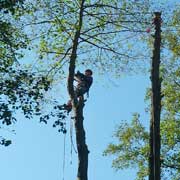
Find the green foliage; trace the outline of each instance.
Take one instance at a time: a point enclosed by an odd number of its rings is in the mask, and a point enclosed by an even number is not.
[[[13,124],[18,120],[16,116],[16,112],[20,112],[25,115],[23,116],[26,118],[30,119],[33,115],[39,116],[41,115],[41,111],[40,104],[44,96],[44,92],[49,90],[50,84],[50,80],[37,74],[38,73],[32,73],[27,70],[18,70],[18,68],[14,69],[15,68],[7,68],[0,72],[0,127],[1,127],[5,125],[8,126]],[[4,138],[1,144],[7,146],[9,141]]]
[[[7,0],[5,1],[1,1],[0,4],[0,10],[1,14],[0,19],[0,65],[1,63],[0,69],[1,67],[0,71],[4,71],[3,70],[2,68],[6,68],[13,65],[14,61],[15,62],[17,63],[17,59],[20,59],[18,58],[23,57],[23,54],[18,50],[27,48],[28,42],[29,42],[27,36],[23,33],[21,25],[17,19],[16,21],[16,16],[13,14],[18,11],[16,8],[21,5],[23,1],[21,0],[11,1],[13,0]],[[14,13],[12,14],[10,13],[9,12],[13,11]]]
[[[177,59],[177,61],[173,61],[168,64],[169,65],[166,69],[164,77],[165,79],[162,83],[162,92],[163,96],[162,103],[162,107],[166,114],[168,114],[171,116],[179,116],[180,110],[180,101],[179,103],[180,95],[180,65],[178,61]]]
[[[167,45],[168,49],[163,55],[160,75],[162,79],[162,98],[161,133],[161,179],[167,179],[178,180],[180,177],[180,138],[180,100],[180,79],[179,48],[180,41],[179,36],[179,7],[173,13],[173,21],[169,23],[167,18],[167,24],[162,27],[166,29],[163,35],[163,46]],[[115,169],[121,169],[134,167],[138,168],[137,179],[144,179],[148,176],[148,172],[149,138],[148,131],[141,129],[142,133],[147,133],[146,139],[139,143],[142,149],[138,149],[138,153],[134,148],[134,143],[138,140],[142,138],[140,133],[138,139],[135,132],[140,129],[132,124],[134,120],[129,124],[125,123],[121,123],[121,124],[116,131],[117,136],[115,136],[117,142],[109,145],[105,151],[104,155],[113,155],[115,158],[112,164]],[[146,96],[146,100],[149,100],[151,96],[151,89],[148,89]],[[142,154],[142,158],[137,158]]]
[[[179,152],[180,146],[180,129],[180,118],[176,119],[173,117],[166,117],[161,123],[161,136],[162,146],[161,150],[162,164],[162,175],[166,177],[168,175],[170,175],[171,179],[175,180],[179,179],[180,167],[180,150]]]
[[[20,33],[23,33],[9,22],[7,22],[3,20],[0,20],[0,58],[0,62],[1,66],[0,68],[3,67],[5,68],[12,65],[20,56],[22,56],[23,55],[16,51],[18,50],[27,47],[28,40],[26,36]]]
[[[134,168],[138,167],[139,171],[138,172],[138,178],[136,179],[142,179],[148,175],[148,163],[149,153],[148,138],[149,134],[148,133],[140,122],[139,118],[139,114],[134,114],[133,117],[132,121],[129,125],[127,122],[121,123],[119,127],[117,129],[114,134],[115,139],[119,140],[118,141],[117,143],[113,143],[109,144],[107,148],[104,152],[104,155],[113,155],[116,157],[113,161],[112,165],[116,170],[120,169],[129,168]]]
[[[85,66],[89,65],[96,69],[104,71],[104,69],[117,75],[122,71],[128,71],[128,67],[132,69],[135,62],[134,59],[142,58],[142,50],[136,51],[132,50],[138,46],[139,37],[144,33],[149,20],[149,26],[151,23],[151,16],[147,11],[149,6],[148,1],[134,3],[134,1],[124,1],[120,2],[116,0],[110,1],[102,0],[104,1],[85,1],[85,5],[83,15],[83,24],[78,46],[78,52],[77,65]],[[46,59],[48,59],[49,67],[53,69],[52,73],[56,73],[65,63],[69,61],[69,56],[72,49],[73,39],[75,32],[79,27],[77,26],[79,19],[79,1],[48,1],[37,0],[32,3],[24,2],[24,8],[26,9],[31,6],[32,18],[24,18],[29,29],[33,28],[30,35],[33,39],[37,37],[39,44],[38,43],[40,62],[46,64]],[[134,8],[137,13],[132,12],[132,7]],[[129,41],[133,40],[137,42],[135,44]],[[47,58],[51,56],[51,59]]]
[[[48,90],[50,85],[50,80],[45,76],[43,77],[40,73],[31,72],[27,70],[19,63],[19,59],[23,57],[21,50],[26,49],[29,42],[28,38],[22,31],[20,24],[17,20],[15,14],[22,1],[0,1],[0,12],[2,12],[0,18],[0,128],[5,125],[7,126],[11,125],[17,121],[16,112],[22,112],[26,118],[30,118],[34,115],[40,115],[40,102],[43,97],[44,92]],[[7,141],[4,137],[0,137],[0,144],[6,146],[10,145],[12,141],[8,140]]]
[[[58,132],[63,132],[61,133],[66,134],[67,131],[66,126],[67,118],[69,114],[70,110],[69,112],[67,108],[66,107],[67,105],[66,104],[62,105],[58,105],[56,101],[56,105],[53,106],[53,108],[50,113],[45,115],[41,115],[40,120],[40,122],[42,122],[46,124],[47,124],[50,119],[53,120],[54,120],[53,127],[53,128],[57,128],[58,130]]]
[[[0,3],[0,11],[3,11],[3,13],[9,13],[10,12],[14,14],[17,7],[21,6],[22,5],[24,0],[1,0]]]
[[[174,10],[172,20],[168,25],[169,26],[168,30],[169,29],[167,34],[166,35],[167,43],[168,47],[172,52],[174,56],[175,57],[176,57],[180,56],[180,37],[179,39],[180,32],[179,28],[180,20],[179,18],[180,14],[180,8],[178,8]]]
[[[19,70],[15,70],[11,68],[7,69],[4,72],[0,73],[0,76],[3,77],[3,81],[0,81],[0,119],[3,125],[4,124],[9,125],[16,121],[16,119],[13,115],[13,114],[16,110],[21,109],[25,116],[25,117],[29,118],[32,117],[34,111],[35,109],[35,114],[39,112],[40,111],[39,106],[40,101],[43,97],[43,92],[48,90],[50,83],[46,78],[42,77],[36,77],[34,73],[32,73],[32,74],[27,71]]]
[[[116,170],[120,169],[133,168],[137,168],[138,170],[137,175],[137,179],[140,180],[145,179],[148,175],[148,170],[149,148],[149,135],[148,131],[144,128],[142,124],[139,120],[139,115],[136,114],[131,122],[131,123],[122,122],[115,132],[114,137],[117,142],[109,144],[107,148],[103,154],[107,156],[112,155],[116,158],[113,161],[112,165]],[[162,179],[166,179],[167,176],[170,179],[177,179],[180,169],[180,146],[179,142],[180,138],[180,120],[171,118],[164,118],[161,122],[161,151],[162,169],[161,167],[162,173]]]
[[[180,98],[180,65],[178,61],[170,61],[167,66],[161,67],[162,87],[162,101],[161,130],[161,165],[162,179],[169,179],[178,180],[180,171],[180,135]],[[113,168],[120,169],[129,168],[133,166],[138,168],[137,179],[144,179],[148,174],[148,167],[149,145],[149,138],[148,131],[144,129],[142,124],[138,121],[138,123],[134,123],[134,118],[130,124],[122,123],[115,132],[115,137],[118,143],[111,143],[107,148],[104,155],[112,155],[117,158],[113,161]],[[151,96],[151,90],[147,89],[146,100],[149,100]],[[136,150],[134,144],[139,141],[138,145],[141,146]],[[136,119],[140,118],[136,115]]]
[[[177,180],[179,179],[180,167],[180,150],[179,152],[180,146],[180,130],[179,132],[180,126],[180,101],[179,103],[180,97],[180,65],[178,59],[179,59],[178,55],[173,52],[174,56],[173,60],[168,63],[168,66],[166,66],[164,76],[163,74],[164,79],[162,83],[162,92],[163,96],[162,103],[162,116],[163,120],[161,123],[161,137],[163,146],[161,147],[163,161],[162,165],[163,169],[163,174],[166,175],[166,173],[169,169],[169,174],[171,174],[173,180]]]

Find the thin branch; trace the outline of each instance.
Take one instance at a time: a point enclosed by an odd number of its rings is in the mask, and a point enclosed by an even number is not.
[[[117,25],[121,28],[125,28],[123,30],[119,30],[119,32],[138,32],[143,33],[147,31],[144,31],[135,29],[131,29],[127,27],[122,25]],[[105,26],[109,24],[109,22],[105,22],[105,23],[101,25],[95,26],[86,30],[83,32],[80,33],[83,34],[83,35],[91,31],[102,27],[103,26]],[[98,34],[103,34],[103,32],[102,32]],[[118,32],[117,30],[116,32]],[[110,31],[109,33],[111,33]],[[125,30],[126,29],[128,30]]]
[[[42,50],[40,51],[48,54],[52,54],[65,55],[66,57],[66,55],[71,55],[69,52],[68,54],[66,53],[67,52],[63,53],[52,51],[46,51]]]
[[[60,19],[56,16],[56,19],[63,28],[65,32],[69,35],[69,38],[71,38],[72,41],[72,37],[71,33],[68,32],[69,28],[68,30],[62,23]],[[73,26],[71,24],[68,25]]]
[[[133,20],[114,20],[110,21],[105,21],[109,23],[109,24],[120,25],[115,23],[128,23],[126,24],[133,23],[139,23],[144,24],[142,23],[147,24],[152,24],[150,23],[145,21]],[[100,18],[102,17],[96,16],[92,13],[90,13],[87,11],[85,11],[87,14],[88,15],[96,18],[102,21],[104,21],[104,19]]]
[[[175,169],[180,170],[180,164],[168,164],[164,162],[161,163],[166,167]]]
[[[175,80],[174,79],[174,83],[179,87],[180,87],[180,83]]]
[[[115,13],[104,12],[94,13],[88,13],[88,11],[84,11],[89,15],[96,16],[102,15],[113,16],[119,16],[121,14],[119,12]]]
[[[89,8],[100,7],[100,8],[105,7],[110,8],[116,10],[118,10],[127,11],[123,8],[122,8],[110,5],[106,4],[94,3],[96,4],[85,5],[84,8],[85,9]]]
[[[52,20],[46,20],[38,22],[29,23],[24,25],[25,28],[25,26],[36,25],[43,24],[52,23],[53,22],[53,18]]]
[[[106,22],[102,25],[95,26],[81,33],[83,33],[83,34],[88,32],[102,27],[103,26],[107,25],[109,23],[107,22]]]
[[[93,39],[94,38],[98,36],[103,35],[115,34],[125,32],[130,32],[130,30],[126,29],[128,30],[123,29],[123,30],[112,31],[102,32],[96,34],[90,35],[83,33],[85,32],[80,33],[85,36],[89,36],[88,37]],[[139,32],[143,33],[147,32],[145,31],[137,30],[139,31],[135,30],[137,31],[134,30],[133,32]]]
[[[108,46],[110,45],[106,43],[99,39],[94,36],[93,37],[89,35],[85,34],[86,37],[87,35],[88,39],[85,40],[93,39],[104,45],[106,48],[107,46],[109,50],[110,49],[112,48]]]
[[[108,44],[104,42],[100,39],[99,39],[94,35],[92,36],[85,34],[85,36],[88,36],[88,39],[85,39],[89,41],[89,39],[93,39],[99,42],[109,49],[113,50],[114,51],[109,45],[113,45],[118,43],[124,40],[125,40],[125,39],[111,43],[112,44],[108,43]],[[127,38],[126,39],[134,37],[135,35],[131,36],[130,36]],[[129,58],[130,58],[130,57],[129,56]]]
[[[60,61],[62,62],[66,57],[68,55],[70,55],[69,52],[72,48],[73,47],[69,47],[64,54],[64,55],[61,59]],[[57,66],[52,67],[48,72],[47,75],[48,76],[52,70],[56,69]],[[59,69],[62,68],[62,66],[66,63],[63,63],[60,67],[60,68],[59,67],[55,73],[56,74]]]
[[[117,10],[118,10],[122,11],[127,12],[128,9],[123,9],[125,8],[117,7],[112,5],[106,4],[97,3],[93,4],[87,5],[84,7],[84,9],[98,7],[102,8],[103,7],[112,9]],[[127,14],[127,15],[131,15],[140,14],[140,12],[138,11],[136,12]],[[152,14],[152,12],[146,12],[146,14]]]
[[[116,54],[130,58],[134,58],[124,54],[122,54],[109,47],[109,48],[101,46],[98,45],[88,40],[81,37],[80,38],[81,40],[83,40],[78,43],[85,42],[86,42],[98,48],[103,50],[112,52]]]

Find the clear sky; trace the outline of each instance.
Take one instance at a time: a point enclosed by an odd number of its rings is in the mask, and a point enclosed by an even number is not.
[[[98,179],[108,180],[110,179],[117,180],[121,179],[126,180],[131,180],[135,179],[135,169],[127,170],[116,172],[111,168],[112,157],[103,157],[102,154],[109,142],[112,142],[112,135],[116,125],[122,120],[130,120],[133,112],[139,112],[142,116],[142,121],[146,124],[148,124],[149,120],[144,110],[146,106],[144,100],[145,90],[149,83],[149,77],[143,76],[125,77],[120,79],[115,83],[119,86],[115,86],[111,83],[107,84],[98,82],[98,76],[93,77],[96,79],[92,87],[89,98],[86,104],[84,111],[85,120],[84,124],[86,132],[87,143],[90,151],[89,158],[89,180]],[[6,180],[63,180],[64,135],[57,132],[57,130],[52,128],[50,124],[46,125],[38,123],[38,119],[28,120],[25,119],[21,116],[19,116],[19,120],[16,126],[16,135],[11,135],[13,142],[12,146],[6,147],[0,146],[0,157],[1,161],[0,165],[1,173],[1,179]],[[68,133],[66,136],[64,180],[73,180],[76,178],[77,166],[77,155],[74,150],[71,157],[70,138],[69,132],[70,130],[70,121],[69,119],[67,125]],[[70,163],[72,159],[72,164]]]

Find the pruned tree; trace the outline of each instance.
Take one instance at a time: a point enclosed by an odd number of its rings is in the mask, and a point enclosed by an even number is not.
[[[138,167],[137,179],[145,179],[150,175],[149,179],[179,179],[179,172],[180,168],[179,163],[179,117],[179,57],[177,51],[179,47],[179,29],[176,23],[178,23],[177,19],[177,15],[179,11],[178,8],[174,11],[172,22],[168,22],[164,27],[162,22],[164,33],[162,30],[162,44],[160,42],[161,38],[160,35],[161,31],[157,32],[160,30],[160,26],[155,32],[159,34],[156,36],[156,42],[154,46],[156,53],[154,52],[153,58],[157,58],[160,60],[159,56],[160,54],[160,45],[162,45],[161,55],[161,65],[159,71],[159,78],[160,79],[156,80],[157,85],[156,92],[158,89],[159,103],[155,102],[158,107],[154,109],[159,111],[159,123],[159,132],[158,137],[153,135],[152,131],[148,131],[139,120],[141,115],[135,113],[133,120],[129,123],[120,123],[120,125],[115,132],[114,136],[119,142],[109,144],[103,155],[112,155],[116,158],[113,161],[112,166],[116,169],[124,169],[134,167]],[[153,138],[153,141],[158,141],[160,144],[160,136],[161,138],[161,147],[162,148],[158,148],[159,154],[157,159],[160,166],[155,170],[158,170],[158,177],[154,175],[154,160],[151,161],[149,166],[149,159],[147,159],[153,155],[155,159],[153,143],[148,145],[149,137]],[[147,94],[147,99],[150,100],[152,95],[152,91],[150,87]],[[169,53],[165,56],[163,53],[163,47],[167,47]],[[151,104],[149,110],[151,113]],[[157,44],[158,42],[158,49],[156,49]],[[157,124],[155,123],[156,128],[157,128]],[[156,145],[155,149],[158,147]],[[156,144],[160,147],[159,144]],[[163,18],[163,22],[165,21]]]
[[[162,98],[161,89],[161,83],[162,79],[160,77],[160,65],[161,59],[160,59],[161,39],[161,25],[162,21],[160,12],[155,12],[155,16],[153,22],[155,26],[155,29],[153,53],[151,69],[151,79],[152,85],[151,96],[152,94],[151,101],[151,112],[150,133],[150,146],[149,167],[149,180],[160,180],[161,175],[160,154],[161,143],[160,134],[160,127],[161,107],[161,96]]]

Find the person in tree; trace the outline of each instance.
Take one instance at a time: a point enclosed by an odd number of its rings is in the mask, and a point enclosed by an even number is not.
[[[86,92],[88,96],[89,94],[89,90],[93,82],[93,76],[92,78],[93,73],[92,70],[88,69],[86,69],[84,73],[84,74],[79,71],[78,70],[74,77],[74,80],[77,81],[77,86],[75,88],[75,95],[77,98],[81,98]],[[70,99],[66,105],[64,105],[64,109],[65,109],[69,112],[71,111],[72,107],[71,101]]]

